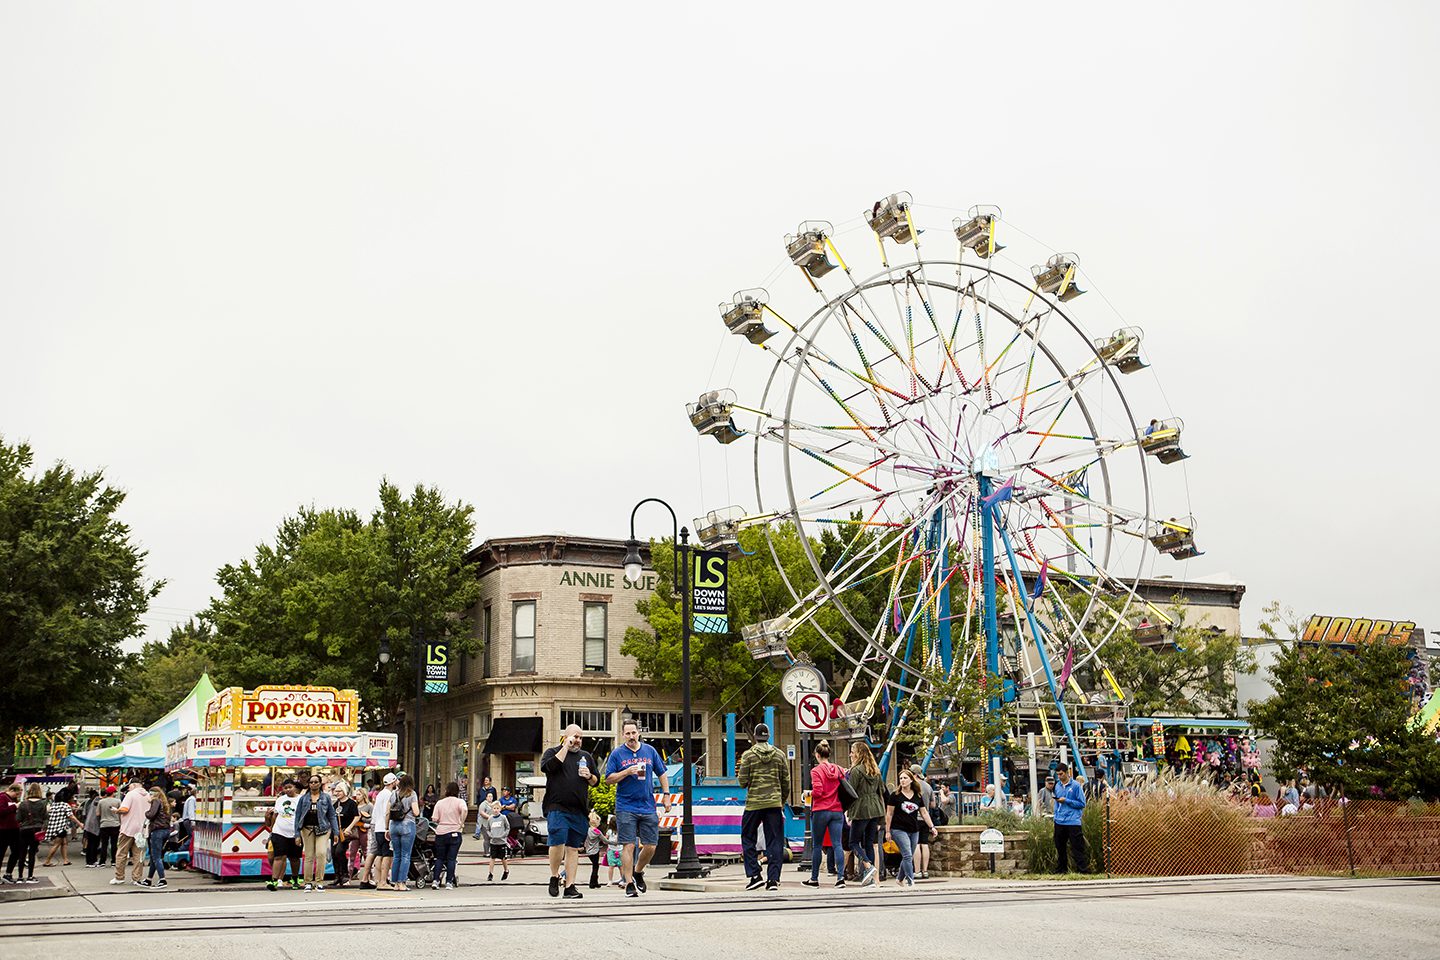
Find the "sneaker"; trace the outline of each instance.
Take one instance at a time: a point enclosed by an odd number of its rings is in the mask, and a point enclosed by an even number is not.
[[[313,891],[315,888],[313,883],[306,883],[303,885],[303,889],[308,892],[309,891]]]
[[[446,881],[442,887],[447,890],[451,890],[456,889],[456,884],[448,881]]]
[[[638,897],[638,891],[635,883],[632,882],[626,885],[625,890],[625,896],[633,898]]]
[[[323,883],[316,883],[314,887],[316,892],[323,892],[327,889]]]
[[[148,881],[131,881],[131,885],[137,887],[143,887],[148,886]]]
[[[156,887],[161,888],[165,888],[169,885],[166,880],[162,878],[156,883]]]
[[[359,885],[359,889],[364,890],[372,890],[376,888],[375,884],[371,883],[367,881],[362,881]]]
[[[302,881],[298,879],[293,879],[289,882],[291,888],[297,890],[302,890]]]
[[[558,877],[552,876],[549,881],[548,892],[549,896],[553,898],[560,896],[560,882]]]
[[[636,872],[633,876],[635,885],[639,892],[643,894],[648,892],[646,883],[642,872]]]
[[[265,885],[266,889],[272,892],[278,890],[278,884],[274,879],[266,881]]]
[[[433,890],[439,890],[442,888],[441,881],[437,880],[433,880],[431,885]]]
[[[0,877],[0,885],[7,884],[13,884],[16,882],[12,877],[7,875],[7,876]]]
[[[842,877],[835,882],[834,887],[838,889],[843,889],[847,885],[843,877]]]
[[[872,865],[865,870],[861,877],[858,885],[862,887],[872,885],[876,880],[877,872],[876,868]]]
[[[152,883],[151,879],[147,877],[141,881],[139,881],[137,885],[143,886],[148,888],[152,886]]]
[[[502,874],[501,880],[502,882],[508,880],[508,869],[505,869]]]
[[[764,885],[764,881],[762,877],[758,876],[750,878],[745,888],[748,891],[757,889]]]
[[[571,900],[576,900],[581,899],[584,897],[574,885],[569,885],[564,890],[564,899]]]
[[[31,876],[26,878],[23,882],[26,884],[37,884],[39,881],[35,877]]]
[[[813,879],[807,878],[802,881],[802,885],[809,887],[818,887],[819,883],[818,879]]]
[[[493,882],[494,878],[493,877],[493,872],[488,874],[487,875],[487,882]]]
[[[780,886],[778,881],[771,881],[766,883],[766,888],[767,892],[774,892],[778,891]]]

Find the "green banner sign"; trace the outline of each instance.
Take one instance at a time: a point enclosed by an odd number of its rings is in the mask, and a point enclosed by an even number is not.
[[[428,641],[426,649],[424,688],[426,693],[444,694],[448,692],[448,643],[444,641]]]
[[[696,633],[709,633],[722,634],[728,632],[728,558],[723,551],[696,551],[692,555],[693,565],[691,581],[692,595],[691,599],[692,631]]]

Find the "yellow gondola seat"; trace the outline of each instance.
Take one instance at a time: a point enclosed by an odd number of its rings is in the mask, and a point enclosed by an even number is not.
[[[1139,350],[1143,337],[1143,331],[1137,327],[1127,327],[1115,330],[1108,338],[1102,338],[1094,340],[1094,347],[1100,359],[1113,365],[1123,373],[1133,373],[1148,366],[1141,357]]]
[[[953,222],[954,232],[960,244],[970,249],[978,256],[986,259],[1004,249],[1004,246],[994,242],[994,233],[1001,214],[1000,208],[992,205],[977,205],[969,210],[969,219],[956,218]]]
[[[837,266],[829,260],[826,241],[832,228],[828,222],[806,221],[799,225],[796,233],[785,236],[787,252],[793,263],[805,270],[813,278],[821,278]]]
[[[714,551],[725,551],[733,556],[739,552],[738,536],[741,522],[745,515],[744,508],[737,506],[730,506],[708,512],[704,517],[695,519],[694,526],[702,549]]]
[[[774,336],[776,332],[767,328],[764,321],[765,305],[768,301],[768,292],[762,288],[738,291],[729,303],[721,303],[719,307],[723,322],[732,333],[745,337],[753,344],[760,344]]]
[[[1163,463],[1167,464],[1189,458],[1181,446],[1181,436],[1183,429],[1183,422],[1178,417],[1162,421],[1154,420],[1146,427],[1139,440],[1141,448],[1148,455],[1154,456]]]
[[[880,239],[890,239],[899,244],[910,243],[914,238],[909,213],[909,209],[912,198],[908,192],[900,192],[878,200],[864,214],[867,223]]]
[[[788,617],[782,616],[742,627],[742,637],[753,659],[760,661],[771,659],[787,659],[789,654],[787,641],[791,631],[791,622]]]
[[[1076,273],[1078,269],[1078,261],[1074,254],[1062,253],[1050,257],[1043,266],[1032,266],[1032,274],[1037,287],[1040,291],[1056,297],[1063,302],[1073,299],[1084,293],[1076,284]]]
[[[733,423],[732,414],[736,398],[733,390],[727,388],[702,393],[695,404],[687,404],[686,408],[690,421],[699,434],[713,436],[722,444],[729,444],[744,434]]]

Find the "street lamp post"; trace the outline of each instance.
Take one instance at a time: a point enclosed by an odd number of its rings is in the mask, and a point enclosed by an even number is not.
[[[635,517],[640,507],[649,502],[655,502],[665,507],[670,514],[675,535],[674,571],[672,578],[679,588],[681,600],[682,654],[682,733],[683,801],[680,854],[674,876],[683,880],[708,876],[708,868],[700,863],[696,849],[693,816],[693,722],[691,701],[690,642],[691,635],[689,586],[690,570],[687,528],[680,526],[673,508],[666,502],[657,498],[648,498],[639,502],[632,511],[624,565],[625,578],[637,584],[643,575],[643,564],[640,553],[640,544],[635,535]]]
[[[421,769],[422,750],[421,737],[422,709],[424,685],[424,667],[420,659],[420,652],[423,648],[423,627],[417,636],[412,632],[411,641],[411,653],[415,665],[416,683],[416,702],[414,718],[415,764],[413,769],[417,784],[424,778]],[[379,656],[380,664],[388,664],[392,658],[388,638],[382,638]]]

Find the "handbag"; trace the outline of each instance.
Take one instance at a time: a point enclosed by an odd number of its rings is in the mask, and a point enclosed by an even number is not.
[[[858,794],[853,786],[850,782],[847,776],[843,776],[838,780],[837,789],[837,797],[841,805],[842,809],[848,811],[851,807],[858,799]]]

